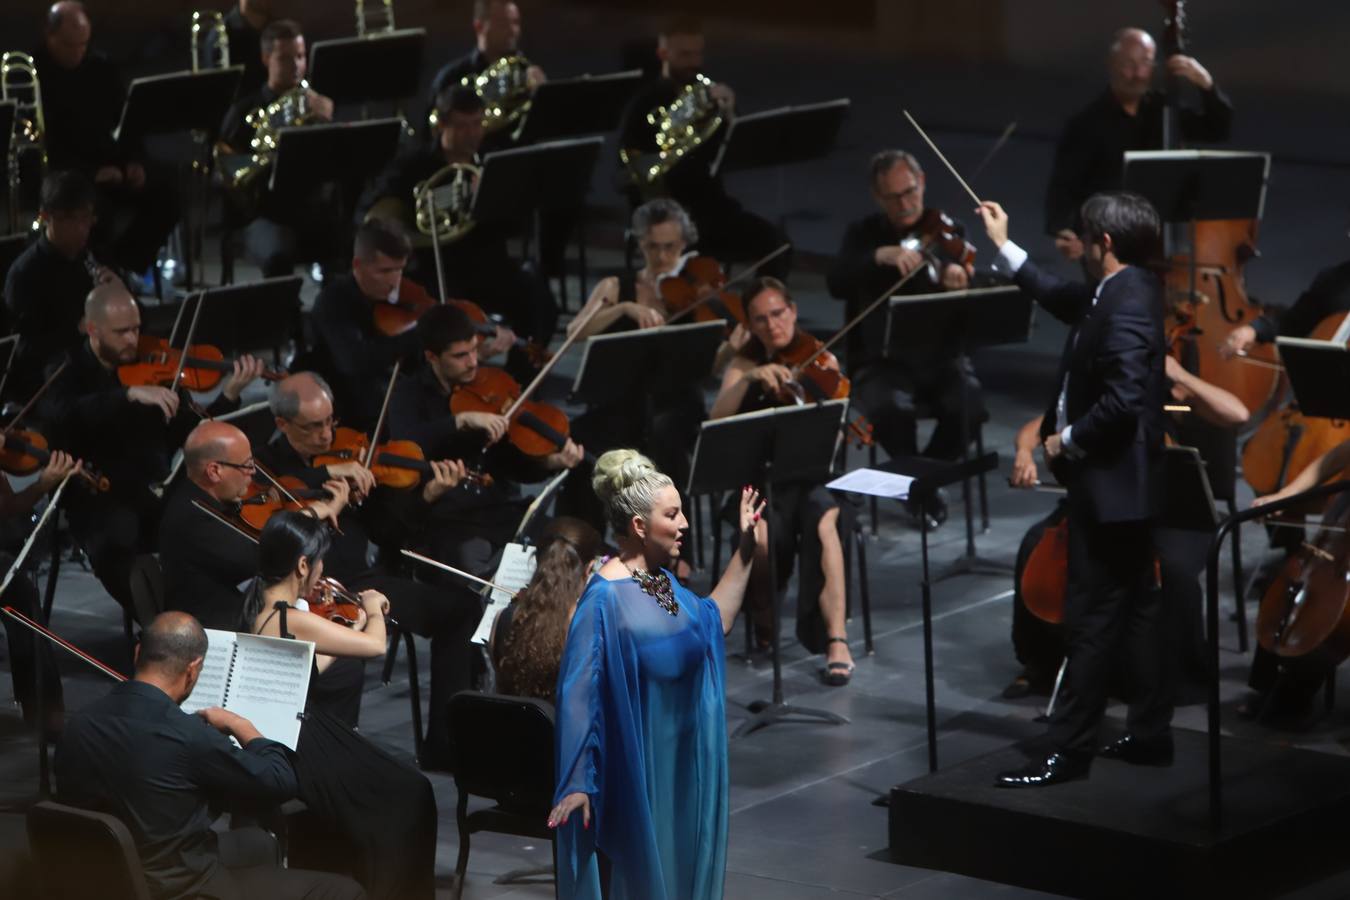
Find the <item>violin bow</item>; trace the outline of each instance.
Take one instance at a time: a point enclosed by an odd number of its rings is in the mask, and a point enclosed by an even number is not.
[[[0,338],[0,343],[10,343],[10,349],[6,364],[2,375],[0,375],[0,396],[2,396],[13,367],[16,358],[18,345],[20,338],[19,333],[16,333]]]
[[[290,502],[298,504],[298,501],[290,491],[285,487],[260,463],[255,458],[254,463],[257,472],[263,476],[265,480]]]
[[[366,468],[370,468],[374,460],[380,434],[384,427],[393,391],[401,368],[402,360],[401,358],[396,361],[390,376],[378,418],[370,437],[370,441],[362,465]]]
[[[982,205],[982,201],[956,169],[907,110],[902,110],[904,116],[918,133],[929,147],[962,187],[975,202],[977,206]]]
[[[401,553],[408,557],[464,579],[509,595],[514,595],[514,592],[487,580],[471,574],[434,559],[404,548]]]
[[[747,279],[761,267],[791,249],[791,242],[785,242],[775,250],[753,263],[721,286],[707,291],[687,307],[667,319],[666,324],[672,324],[712,301],[719,293],[734,285]]]
[[[598,305],[580,320],[572,335],[568,337],[560,347],[542,367],[504,414],[507,419],[511,418],[529,398],[542,382],[547,375],[562,357],[578,340],[583,326],[601,310],[602,306]]]
[[[190,502],[195,507],[220,523],[231,529],[241,536],[247,539],[256,545],[259,541],[258,537],[245,530],[222,513],[195,499]]]
[[[174,378],[169,387],[176,392],[179,387],[188,357],[188,349],[193,341],[204,303],[204,291],[199,291],[196,296],[197,302],[186,336],[184,345]]]
[[[0,612],[39,635],[47,639],[103,673],[120,682],[128,681],[127,676],[110,667],[22,613],[11,606],[0,607]]]
[[[7,434],[14,430],[22,419],[26,416],[69,364],[69,357],[58,366],[9,423],[4,426],[3,433]],[[0,387],[3,387],[3,380],[0,380]]]
[[[1000,136],[973,170],[968,178],[971,182],[975,181],[982,172],[1007,142],[1018,126],[1018,122],[1014,120],[1007,125]]]
[[[881,293],[862,310],[846,323],[828,340],[822,343],[820,347],[795,368],[799,373],[826,352],[861,322],[898,291],[916,275],[926,267],[920,264],[903,276]]]
[[[270,404],[266,401],[260,401],[231,412],[222,414],[213,418],[214,421],[225,422],[267,409]],[[174,480],[184,464],[185,457],[180,451],[167,477],[162,481],[150,487],[150,491],[157,496],[162,497],[169,484]]]
[[[188,301],[186,300],[180,304],[174,322],[167,340],[167,346],[172,347],[188,305]]]
[[[50,497],[47,505],[0,584],[0,596],[2,596],[27,557],[41,532],[46,524],[58,507],[61,498],[68,484],[75,473],[72,471],[65,476]]]

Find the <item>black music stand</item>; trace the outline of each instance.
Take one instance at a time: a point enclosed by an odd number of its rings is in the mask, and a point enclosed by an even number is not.
[[[574,78],[545,82],[536,88],[516,142],[520,146],[588,135],[609,133],[617,128],[628,101],[643,79],[639,69],[600,75],[584,75]]]
[[[336,104],[395,102],[419,95],[426,41],[426,29],[416,28],[369,35],[365,37],[349,37],[316,42],[311,49],[309,82],[315,91],[328,97]]]
[[[877,471],[904,475],[913,479],[906,496],[887,498],[899,501],[916,501],[920,510],[921,532],[921,589],[926,703],[927,743],[930,772],[937,772],[937,757],[935,685],[932,639],[932,604],[927,521],[927,508],[933,501],[939,488],[995,470],[999,466],[998,454],[991,452],[972,459],[952,462],[921,457],[904,457],[892,459],[877,467]],[[889,793],[874,801],[874,805],[887,805]],[[841,490],[850,490],[842,485]]]
[[[298,194],[326,182],[356,187],[382,169],[396,152],[403,123],[399,118],[385,118],[368,121],[320,124],[280,129],[268,186],[274,194]]]
[[[1158,526],[1173,529],[1213,533],[1220,521],[1205,462],[1197,447],[1174,445],[1164,448],[1164,483],[1166,487],[1162,510],[1158,519]]]
[[[725,322],[715,321],[662,327],[592,336],[583,345],[582,357],[571,390],[573,398],[597,404],[625,400],[639,393],[649,405],[654,395],[662,391],[706,378],[711,371],[717,351],[725,336]],[[635,372],[643,372],[643,377],[638,384],[633,377]]]
[[[215,345],[228,355],[268,348],[273,351],[274,362],[280,363],[280,351],[284,344],[299,332],[301,309],[300,292],[303,281],[302,276],[286,276],[208,289],[199,295],[204,304],[198,323],[195,340]]]
[[[893,297],[888,302],[884,351],[886,358],[901,360],[909,353],[931,356],[936,348],[941,352],[967,356],[977,348],[1026,342],[1030,335],[1033,305],[1031,298],[1014,285]],[[938,581],[964,574],[1004,574],[1013,571],[1012,566],[981,558],[976,551],[971,485],[967,479],[963,485],[966,538],[966,551],[938,576]],[[962,377],[960,387],[962,460],[970,460],[969,407],[969,390],[966,378]]]
[[[551,142],[493,152],[485,156],[472,207],[472,216],[476,221],[519,222],[541,210],[572,209],[581,206],[589,189],[593,172],[604,138],[594,137]]]
[[[1344,418],[1348,413],[1344,392],[1344,386],[1350,382],[1350,348],[1341,343],[1309,339],[1278,337],[1276,344],[1299,409],[1304,415],[1319,418]]]
[[[703,422],[696,445],[687,493],[692,496],[738,490],[743,484],[760,484],[769,514],[764,520],[768,528],[768,578],[773,597],[772,637],[773,691],[771,701],[758,701],[750,706],[751,715],[730,735],[733,740],[777,722],[803,718],[834,724],[846,724],[848,719],[835,713],[786,704],[783,693],[780,649],[781,617],[772,529],[774,484],[798,480],[822,481],[829,476],[837,451],[848,403],[841,400],[796,407],[781,407]]]

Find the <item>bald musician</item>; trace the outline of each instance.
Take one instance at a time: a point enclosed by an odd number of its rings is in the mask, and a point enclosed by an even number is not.
[[[206,627],[234,630],[239,627],[243,598],[239,588],[257,572],[257,542],[213,519],[197,505],[204,506],[227,518],[237,518],[241,504],[258,476],[249,439],[242,431],[229,422],[203,421],[189,434],[183,447],[185,479],[180,480],[166,497],[158,544],[168,606],[191,613]],[[311,515],[334,520],[348,497],[347,482],[337,477],[323,483],[331,498],[310,504]]]
[[[315,467],[314,458],[332,449],[336,426],[331,388],[318,376],[309,372],[294,374],[276,385],[270,400],[277,431],[271,441],[255,450],[256,460],[275,476],[293,475],[311,487],[321,487],[336,478],[348,482],[352,503],[333,506],[339,531],[325,560],[325,572],[353,590],[374,589],[389,597],[393,613],[404,628],[432,639],[432,676],[429,727],[423,766],[444,766],[448,755],[447,704],[453,693],[469,688],[472,656],[469,640],[477,626],[482,606],[478,596],[466,589],[446,591],[395,574],[402,561],[396,551],[424,531],[431,508],[465,478],[465,466],[457,460],[430,461],[431,474],[420,489],[404,493],[377,486],[374,474],[359,459]]]
[[[129,574],[135,554],[153,551],[161,504],[152,489],[168,478],[170,457],[202,415],[184,400],[186,392],[156,385],[124,386],[119,379],[118,367],[137,361],[142,319],[135,301],[120,282],[108,282],[91,291],[85,303],[83,329],[87,340],[65,357],[66,366],[51,385],[39,408],[53,445],[64,448],[107,476],[111,487],[107,492],[70,491],[65,509],[73,532],[106,590],[125,608],[131,609]],[[260,375],[263,364],[249,355],[238,358],[219,395],[204,412],[214,416],[238,408],[240,392]]]
[[[1108,88],[1067,122],[1060,137],[1045,200],[1045,230],[1054,237],[1057,250],[1067,259],[1076,260],[1084,254],[1077,230],[1077,212],[1084,201],[1093,193],[1121,188],[1123,157],[1125,151],[1157,150],[1163,147],[1163,119],[1167,98],[1163,91],[1152,88],[1158,46],[1151,35],[1140,28],[1123,28],[1115,34],[1107,58]],[[1167,74],[1186,83],[1198,97],[1184,97],[1179,119],[1182,140],[1189,142],[1221,142],[1227,140],[1231,128],[1232,106],[1207,69],[1195,58],[1175,53],[1164,62]]]

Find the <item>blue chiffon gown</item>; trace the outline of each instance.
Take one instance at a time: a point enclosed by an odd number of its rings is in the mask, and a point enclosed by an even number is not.
[[[584,830],[579,810],[557,829],[557,884],[562,900],[597,900],[601,897],[597,849],[610,861],[610,900],[717,900],[723,896],[728,822],[727,740],[724,707],[724,649],[721,616],[714,600],[691,593],[670,576],[680,612],[672,617],[632,579],[609,580],[595,574],[579,600],[562,657],[557,694],[557,802],[574,791],[589,794],[592,808],[591,828]]]

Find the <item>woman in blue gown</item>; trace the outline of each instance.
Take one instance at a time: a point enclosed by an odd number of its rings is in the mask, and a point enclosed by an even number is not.
[[[613,900],[717,900],[723,893],[728,823],[727,743],[724,707],[724,638],[739,610],[750,570],[755,524],[764,508],[756,492],[746,487],[739,502],[740,546],[710,597],[700,597],[680,585],[667,570],[678,557],[686,522],[673,481],[635,450],[613,450],[598,459],[592,485],[604,505],[620,551],[592,577],[577,606],[565,646],[557,690],[557,790],[548,825],[557,828],[557,880],[560,899],[609,897]]]

